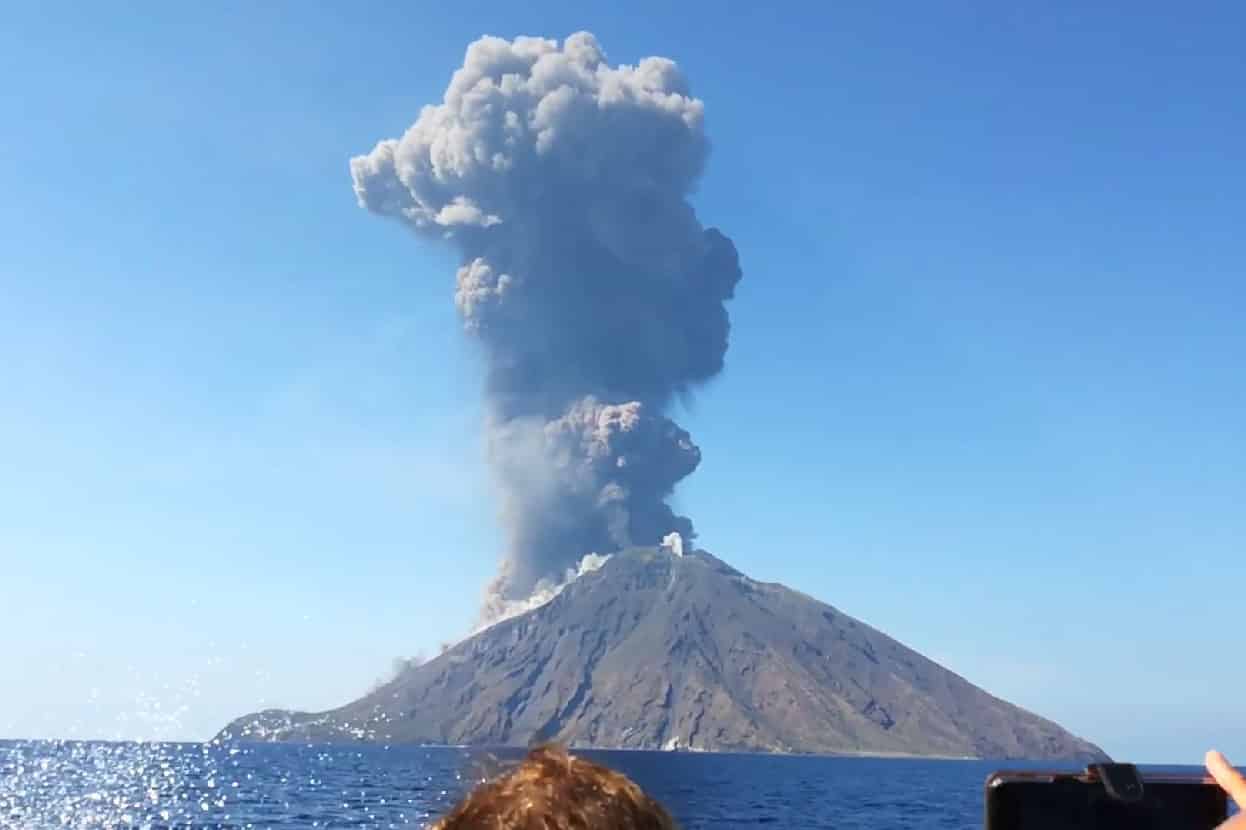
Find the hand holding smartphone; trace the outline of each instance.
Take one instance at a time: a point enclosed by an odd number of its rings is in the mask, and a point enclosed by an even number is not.
[[[1220,752],[1213,750],[1206,753],[1205,764],[1209,772],[1217,783],[1228,795],[1239,810],[1246,809],[1246,777],[1236,770]],[[1243,830],[1246,826],[1246,813],[1240,812],[1220,826],[1220,830]]]
[[[1095,764],[1082,773],[1001,771],[986,780],[986,830],[1199,830],[1214,830],[1224,824],[1228,814],[1228,793],[1246,799],[1246,781],[1224,762],[1224,771],[1212,766],[1209,754],[1209,768],[1216,778],[1199,775],[1142,775],[1132,764]],[[1226,780],[1230,771],[1240,785],[1240,793],[1218,783],[1223,774]]]

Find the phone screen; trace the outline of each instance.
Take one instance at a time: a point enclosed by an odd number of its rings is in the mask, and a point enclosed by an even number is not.
[[[1227,801],[1224,793],[1217,786],[1195,782],[1146,782],[1144,797],[1137,803],[1123,803],[1108,796],[1101,783],[1068,778],[1051,781],[1007,781],[989,787],[987,797],[987,830],[1177,830],[1213,830],[1227,817]]]

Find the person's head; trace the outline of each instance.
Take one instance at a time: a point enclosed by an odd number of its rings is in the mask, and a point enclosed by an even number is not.
[[[447,814],[432,825],[430,830],[588,830],[674,830],[677,826],[662,806],[648,796],[626,776],[602,766],[570,755],[560,747],[546,746],[533,749],[521,764],[504,774],[477,787]]]

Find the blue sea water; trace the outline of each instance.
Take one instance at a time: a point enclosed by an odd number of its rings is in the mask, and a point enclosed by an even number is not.
[[[377,828],[420,827],[444,811],[475,784],[522,754],[517,751],[381,746],[153,744],[65,742],[0,742],[0,828]],[[684,828],[740,828],[766,825],[782,828],[980,828],[983,781],[999,764],[988,762],[640,752],[584,752],[629,775],[672,812]]]

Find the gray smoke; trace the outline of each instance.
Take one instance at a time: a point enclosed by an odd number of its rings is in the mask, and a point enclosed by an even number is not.
[[[510,547],[495,589],[503,599],[525,598],[543,580],[558,580],[588,552],[607,553],[630,544],[655,544],[671,530],[692,538],[692,524],[665,503],[677,482],[696,469],[701,454],[687,433],[663,414],[675,399],[722,370],[730,326],[725,306],[741,276],[735,246],[718,230],[702,228],[688,200],[708,154],[701,101],[691,96],[680,70],[667,58],[646,58],[634,66],[610,66],[593,35],[581,32],[562,43],[538,38],[483,38],[470,45],[439,106],[426,106],[401,139],[388,139],[350,162],[355,192],[362,208],[399,220],[424,237],[450,240],[462,254],[454,300],[468,332],[479,340],[487,357],[488,451],[501,488]]]

